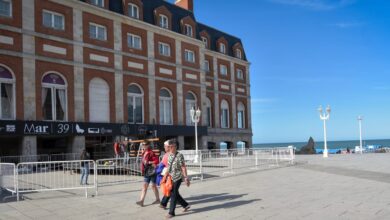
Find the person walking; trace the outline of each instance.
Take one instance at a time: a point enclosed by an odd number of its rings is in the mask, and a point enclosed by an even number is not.
[[[156,199],[152,204],[160,204],[159,193],[156,186],[156,180],[157,174],[155,171],[155,169],[158,163],[158,159],[154,154],[150,147],[150,143],[148,141],[144,141],[142,144],[144,150],[141,163],[141,170],[144,175],[144,181],[140,197],[140,200],[135,203],[141,207],[145,204],[144,203],[145,198],[149,184],[152,183],[151,187],[155,195]]]
[[[85,148],[80,155],[81,165],[81,169],[80,185],[88,185],[89,168],[89,161],[84,161],[90,159],[90,156],[88,152],[87,152]]]
[[[118,160],[119,156],[120,157],[119,153],[120,155],[120,150],[119,141],[115,141],[114,146],[113,145],[115,155],[115,159]],[[119,161],[115,161],[117,162]]]
[[[157,178],[157,183],[161,182],[162,176],[164,176],[165,172],[169,171],[168,170],[168,159],[170,155],[170,151],[171,151],[170,145],[175,144],[170,140],[168,140],[164,142],[164,149],[165,153],[159,165],[159,166],[162,171]],[[164,209],[166,208],[170,198],[171,197],[163,196],[159,207]],[[164,169],[161,169],[162,168]]]
[[[184,178],[184,181],[189,188],[190,182],[187,175],[187,171],[183,154],[177,151],[178,146],[178,142],[175,140],[171,140],[173,144],[170,147],[170,155],[168,159],[168,167],[172,166],[168,173],[172,176],[173,185],[171,195],[171,199],[170,203],[169,212],[166,218],[171,218],[175,216],[176,203],[179,203],[183,208],[184,213],[189,210],[190,206],[182,197],[179,192],[179,189]]]

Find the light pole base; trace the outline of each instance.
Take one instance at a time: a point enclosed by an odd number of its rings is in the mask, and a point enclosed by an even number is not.
[[[323,158],[328,158],[328,151],[326,148],[323,152]]]

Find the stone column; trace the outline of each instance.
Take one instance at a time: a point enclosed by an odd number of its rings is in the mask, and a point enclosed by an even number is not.
[[[186,121],[184,118],[183,105],[184,107],[185,102],[184,100],[185,94],[183,94],[183,70],[181,66],[182,65],[182,60],[181,41],[177,40],[175,41],[176,53],[176,58],[177,66],[180,66],[176,68],[177,89],[177,98],[176,96],[177,102],[177,111],[178,125],[185,125]]]
[[[84,111],[84,70],[82,66],[83,56],[83,47],[77,44],[74,44],[74,59],[76,63],[74,66],[74,94],[75,122],[82,122],[86,121]],[[73,12],[73,35],[74,41],[79,43],[83,42],[83,33],[82,20],[82,11],[74,7]],[[85,136],[75,136],[70,139],[69,144],[68,151],[72,153],[81,153],[85,146]]]
[[[215,128],[219,128],[220,126],[220,108],[219,92],[219,84],[218,80],[219,76],[217,58],[213,56],[214,77],[214,116]]]
[[[232,102],[232,107],[231,111],[232,123],[231,128],[237,128],[237,111],[236,96],[236,92],[235,79],[236,71],[234,67],[234,63],[232,62],[230,62],[231,82],[232,82],[231,84]]]
[[[207,98],[206,89],[206,75],[204,63],[205,63],[205,53],[204,48],[200,48],[200,54],[199,58],[200,66],[200,78],[201,92],[200,96],[201,100],[200,106],[201,112],[202,110],[201,120],[199,124],[199,125],[203,126],[201,125],[207,126],[207,117],[205,117],[207,113],[206,96]]]
[[[184,136],[178,136],[177,139],[178,143],[179,141],[179,146],[178,150],[184,150],[184,146],[185,144],[184,140]]]
[[[114,57],[115,65],[115,103],[116,119],[116,123],[124,123],[124,111],[123,100],[124,96],[123,91],[123,76],[122,55],[120,54],[115,53]],[[121,23],[117,21],[114,21],[114,48],[115,52],[121,52],[122,50],[122,36]]]
[[[23,79],[24,115],[24,120],[36,120],[36,81],[35,77],[36,71],[35,60],[33,57],[35,54],[35,38],[32,36],[27,34],[23,34]],[[35,1],[22,1],[22,29],[29,31],[35,31]],[[37,155],[37,136],[24,136],[22,142],[21,151],[23,155]]]
[[[153,60],[154,60],[154,46],[155,48],[154,41],[154,33],[149,31],[147,32],[148,52],[148,59],[149,57],[148,66],[148,79],[149,95],[148,100],[149,98],[149,122],[145,122],[145,123],[154,124],[158,124],[157,119],[158,110],[154,107],[157,106],[157,101],[158,101],[156,96],[155,69],[155,64]]]

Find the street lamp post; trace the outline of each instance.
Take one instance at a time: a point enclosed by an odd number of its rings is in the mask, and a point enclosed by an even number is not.
[[[360,151],[361,155],[363,151],[362,144],[362,125],[361,125],[363,118],[362,116],[358,116],[359,125],[360,139]]]
[[[326,121],[329,119],[331,110],[329,105],[328,105],[324,114],[323,110],[321,105],[318,109],[320,115],[320,119],[323,120],[324,132],[324,146],[323,157],[326,158],[328,157],[327,140],[326,125]]]
[[[200,111],[199,106],[197,110],[196,111],[194,107],[192,107],[190,111],[191,117],[192,122],[195,124],[195,142],[196,152],[194,160],[194,163],[198,163],[199,159],[198,152],[198,138],[197,129],[197,125],[199,122],[201,114],[201,109]]]

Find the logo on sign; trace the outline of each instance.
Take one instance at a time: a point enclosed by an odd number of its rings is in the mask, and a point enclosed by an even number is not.
[[[24,133],[27,134],[44,134],[49,133],[49,126],[45,125],[37,125],[31,124],[30,126],[27,124],[25,124],[24,129]]]
[[[16,131],[16,126],[14,125],[6,125],[6,132],[13,133]]]
[[[93,134],[99,134],[99,128],[88,128],[88,133]]]

